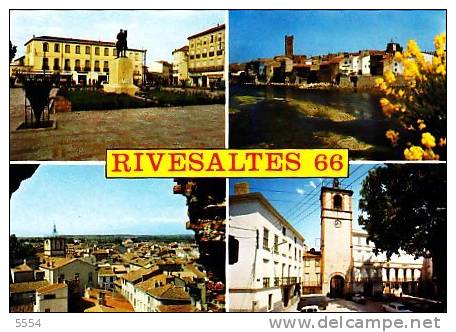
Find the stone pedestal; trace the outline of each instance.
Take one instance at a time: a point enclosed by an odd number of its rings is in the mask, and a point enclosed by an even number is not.
[[[133,96],[140,89],[133,84],[133,63],[131,59],[125,57],[121,57],[110,61],[109,66],[109,83],[103,86],[105,92],[112,93],[122,94],[124,93]]]

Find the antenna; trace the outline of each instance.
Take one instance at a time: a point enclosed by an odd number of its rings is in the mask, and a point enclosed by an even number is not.
[[[57,236],[57,231],[55,223],[54,222],[52,236],[55,237]]]

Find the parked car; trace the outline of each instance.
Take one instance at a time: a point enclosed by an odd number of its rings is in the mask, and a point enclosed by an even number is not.
[[[350,300],[356,303],[362,304],[366,304],[366,299],[362,294],[356,293],[351,296]]]
[[[401,303],[397,302],[389,302],[391,303],[383,304],[382,306],[382,310],[385,312],[391,312],[410,313],[414,311],[409,310],[407,306]]]
[[[302,296],[299,301],[297,306],[297,310],[300,312],[313,312],[322,311],[326,310],[326,308],[328,304],[328,299],[327,297],[322,295],[318,296],[313,295],[311,296]]]

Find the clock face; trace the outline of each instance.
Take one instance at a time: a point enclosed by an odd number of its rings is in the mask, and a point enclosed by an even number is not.
[[[336,228],[342,227],[341,226],[341,221],[339,220],[335,220],[334,224]]]

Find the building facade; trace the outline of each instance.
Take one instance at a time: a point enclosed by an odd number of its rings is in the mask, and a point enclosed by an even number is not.
[[[188,69],[190,83],[192,86],[203,87],[213,87],[225,81],[225,35],[225,23],[188,37],[189,50]]]
[[[68,312],[68,286],[63,283],[56,283],[58,284],[53,284],[42,287],[36,290],[35,302],[34,307],[34,312]]]
[[[282,215],[259,193],[248,193],[247,184],[237,184],[236,194],[230,198],[230,236],[229,243],[230,251],[229,266],[228,266],[230,278],[229,291],[229,301],[230,311],[280,311],[295,303],[301,292],[301,287],[303,271],[302,267],[303,263],[302,258],[304,251],[304,239]]]
[[[173,58],[173,85],[186,85],[188,80],[188,57],[189,49],[188,45],[187,45],[175,50],[172,52]]]
[[[25,54],[24,65],[27,70],[24,74],[59,74],[61,78],[70,80],[79,84],[89,84],[100,83],[109,81],[109,62],[113,60],[117,57],[115,43],[111,42],[89,40],[48,36],[33,37],[25,43]],[[128,49],[127,56],[133,61],[134,75],[133,79],[136,85],[141,83],[143,74],[144,58],[145,51],[137,49]]]
[[[369,241],[367,232],[363,230],[354,230],[352,217],[353,213],[352,200],[353,191],[340,188],[336,179],[332,187],[322,187],[320,196],[321,212],[321,253],[314,250],[304,254],[304,273],[309,273],[309,277],[304,278],[303,291],[309,293],[311,288],[317,294],[321,289],[321,293],[337,297],[352,293],[361,293],[368,296],[384,293],[401,294],[415,294],[422,279],[421,272],[424,266],[431,264],[422,258],[416,258],[403,252],[398,255],[393,255],[388,259],[384,253],[374,254],[375,243]],[[320,259],[319,272],[316,262]],[[321,275],[320,284],[315,284]],[[426,278],[431,279],[432,275]]]

